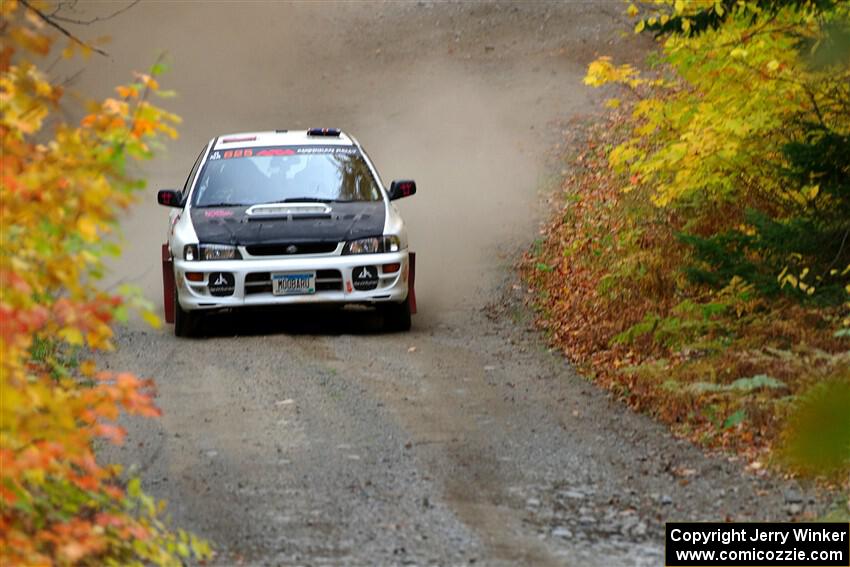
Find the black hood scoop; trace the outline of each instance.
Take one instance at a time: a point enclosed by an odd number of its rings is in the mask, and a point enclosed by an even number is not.
[[[328,203],[288,203],[234,207],[193,208],[190,215],[200,242],[247,246],[265,244],[312,242],[338,242],[382,235],[385,222],[386,209],[383,201],[370,202]]]

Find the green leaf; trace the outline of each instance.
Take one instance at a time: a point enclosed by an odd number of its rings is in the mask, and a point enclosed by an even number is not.
[[[688,389],[697,394],[706,393],[725,392],[723,393],[736,392],[748,393],[762,388],[775,389],[782,389],[787,388],[787,385],[781,381],[764,374],[760,374],[752,377],[738,379],[729,384],[719,384],[707,382],[697,382],[690,385]]]
[[[168,67],[166,63],[160,62],[151,66],[150,71],[151,76],[158,76],[168,71]]]
[[[126,306],[122,305],[118,307],[113,311],[113,316],[115,320],[121,323],[127,323],[129,319],[128,312]]]
[[[178,542],[176,547],[177,553],[180,556],[186,558],[190,557],[190,549],[187,544],[182,542]]]
[[[746,419],[747,415],[745,409],[740,409],[727,417],[722,426],[722,429],[729,429],[736,426],[741,423]]]
[[[136,499],[142,494],[141,487],[141,483],[140,478],[136,477],[129,480],[127,487],[127,493],[131,498]]]
[[[730,390],[746,391],[747,392],[761,388],[781,389],[787,387],[785,383],[779,380],[764,374],[761,374],[746,378],[737,379],[728,386]]]

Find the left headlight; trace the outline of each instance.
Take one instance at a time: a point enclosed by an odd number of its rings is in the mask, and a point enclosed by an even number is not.
[[[393,235],[388,236],[374,237],[355,240],[347,242],[343,249],[343,255],[360,254],[370,254],[377,253],[396,252],[401,249],[400,237]]]
[[[241,259],[241,255],[236,247],[237,246],[213,244],[199,244],[199,260],[226,260]]]

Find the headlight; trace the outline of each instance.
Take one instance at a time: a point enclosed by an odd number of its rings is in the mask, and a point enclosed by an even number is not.
[[[201,244],[199,245],[188,245],[184,247],[184,259],[189,261],[198,260],[223,260],[242,259],[240,254],[235,246],[214,244]]]
[[[236,247],[229,245],[207,244],[200,244],[200,260],[224,260],[241,259],[241,256]]]
[[[343,249],[343,255],[358,254],[367,254],[391,252],[396,252],[401,249],[400,240],[396,235],[389,236],[374,237],[355,240],[347,242]]]
[[[188,261],[194,261],[199,259],[198,250],[198,245],[191,244],[184,246],[184,259]]]

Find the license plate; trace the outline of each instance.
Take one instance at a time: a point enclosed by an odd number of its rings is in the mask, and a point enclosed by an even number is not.
[[[311,294],[315,293],[315,282],[316,276],[314,271],[307,273],[290,273],[284,274],[280,273],[272,274],[272,289],[274,295],[294,295]]]

